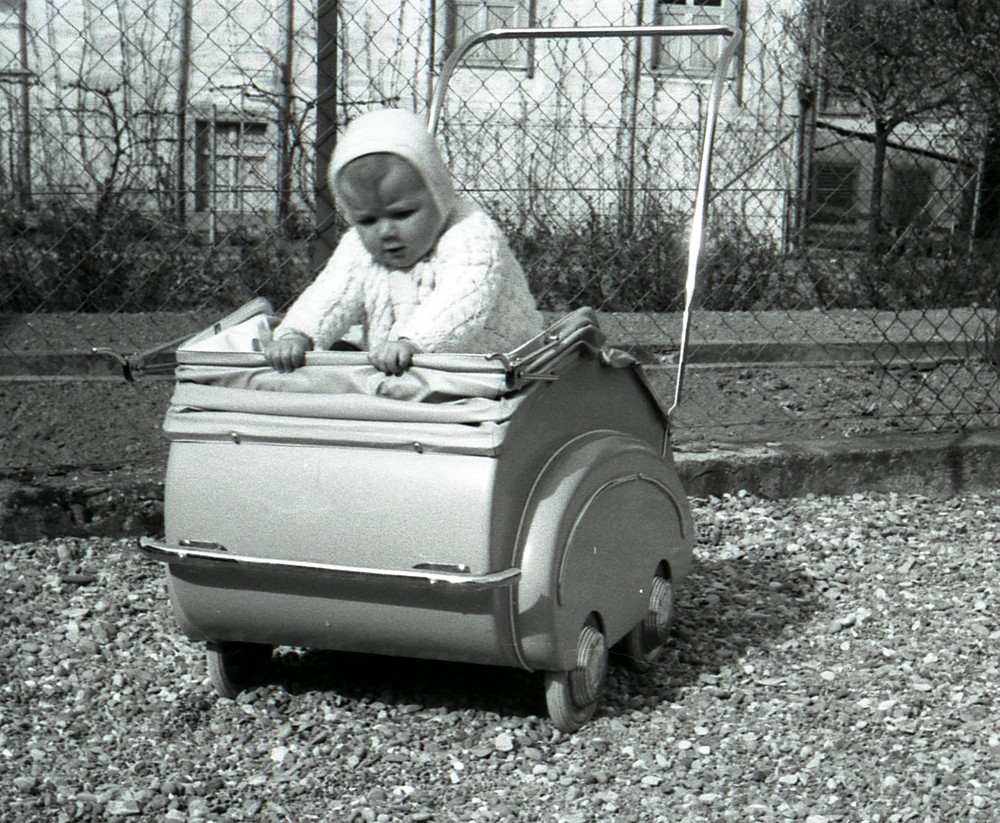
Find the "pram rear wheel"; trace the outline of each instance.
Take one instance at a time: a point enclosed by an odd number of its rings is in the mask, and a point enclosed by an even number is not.
[[[605,638],[594,618],[589,618],[581,631],[578,641],[576,663],[572,669],[561,671],[550,671],[545,673],[545,690],[546,702],[550,717],[556,728],[563,732],[573,732],[580,728],[593,714],[605,688],[608,669],[608,649]]]
[[[673,587],[669,579],[657,574],[652,581],[649,604],[649,610],[644,620],[635,626],[620,642],[616,650],[626,665],[634,671],[642,673],[648,671],[659,657],[670,636],[674,615],[675,596]]]
[[[221,697],[234,698],[242,691],[259,683],[271,659],[272,649],[271,645],[239,642],[207,643],[207,664],[209,676],[216,691]]]

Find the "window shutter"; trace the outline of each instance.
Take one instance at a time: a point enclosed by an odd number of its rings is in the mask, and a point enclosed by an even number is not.
[[[660,39],[654,52],[651,68],[685,77],[704,77],[710,75],[715,66],[724,42],[722,38],[715,36],[700,37],[668,37]],[[668,26],[727,25],[737,29],[741,26],[741,12],[742,2],[738,0],[710,0],[706,2],[675,0],[667,2],[661,0],[656,5],[655,24]]]
[[[534,0],[448,0],[446,10],[444,59],[470,36],[489,29],[518,27],[531,24],[533,19]],[[530,41],[526,44],[511,40],[500,40],[477,46],[468,56],[469,67],[501,67],[526,69],[531,73],[533,52]]]
[[[813,182],[810,200],[810,219],[816,222],[827,223],[850,222],[854,220],[858,170],[856,162],[817,162],[813,175]]]

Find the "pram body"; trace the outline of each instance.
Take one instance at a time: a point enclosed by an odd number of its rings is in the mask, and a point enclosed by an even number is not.
[[[620,642],[634,666],[647,667],[668,634],[674,593],[690,570],[693,529],[688,503],[670,455],[667,418],[632,359],[605,348],[591,312],[575,312],[514,351],[499,355],[420,355],[409,373],[394,379],[372,369],[361,352],[311,352],[304,367],[287,376],[274,373],[253,350],[252,336],[268,313],[265,308],[232,327],[207,330],[179,348],[176,390],[163,427],[171,443],[165,489],[165,541],[141,541],[144,553],[168,564],[171,602],[186,635],[208,644],[215,683],[222,693],[239,690],[240,651],[286,645],[462,661],[546,671],[550,711],[559,726],[571,730],[588,717],[603,685],[608,647]]]

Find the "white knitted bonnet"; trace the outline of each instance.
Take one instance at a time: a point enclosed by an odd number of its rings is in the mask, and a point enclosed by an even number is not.
[[[457,202],[450,174],[442,159],[434,137],[428,132],[425,120],[412,112],[400,109],[382,109],[368,112],[351,121],[344,133],[338,140],[329,166],[328,181],[342,211],[345,211],[336,182],[337,175],[348,163],[365,155],[376,153],[390,153],[408,160],[423,180],[444,222]]]

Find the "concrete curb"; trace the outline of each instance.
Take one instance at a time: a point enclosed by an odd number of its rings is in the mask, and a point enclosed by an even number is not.
[[[738,446],[677,454],[678,468],[689,494],[694,497],[718,496],[743,489],[771,498],[796,497],[811,493],[822,495],[843,495],[861,491],[911,493],[940,497],[966,492],[985,492],[1000,488],[1000,430],[958,434],[918,434],[869,436],[836,440],[810,440],[754,446]]]
[[[744,490],[774,499],[808,494],[841,495],[864,491],[914,493],[940,498],[963,492],[986,492],[1000,487],[1000,430],[962,434],[890,435],[829,441],[815,440],[750,446],[740,445],[714,447],[699,451],[680,451],[675,455],[679,473],[691,497],[706,498]],[[163,534],[163,469],[156,467],[107,471],[72,471],[41,476],[20,476],[0,479],[0,540],[20,542],[59,537],[123,537]]]

